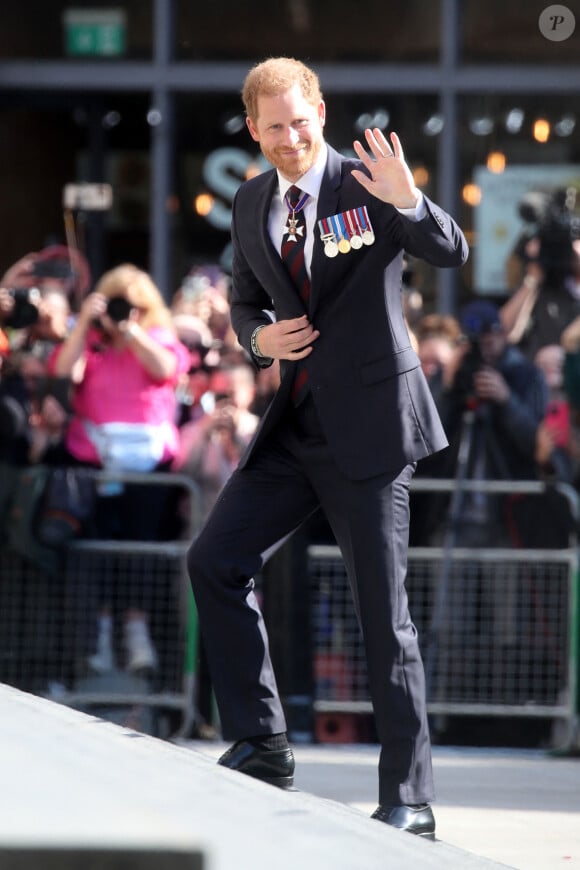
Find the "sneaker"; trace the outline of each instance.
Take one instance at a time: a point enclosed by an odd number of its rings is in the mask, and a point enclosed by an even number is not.
[[[98,673],[106,673],[114,671],[116,667],[113,651],[111,646],[102,645],[98,645],[97,650],[94,654],[88,657],[88,664],[91,669],[92,670]]]
[[[157,655],[150,636],[147,624],[143,619],[129,619],[125,625],[125,646],[127,654],[126,667],[127,671],[151,670],[157,666]]]

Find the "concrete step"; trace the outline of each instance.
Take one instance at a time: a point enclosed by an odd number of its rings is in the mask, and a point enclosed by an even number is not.
[[[0,816],[0,867],[4,870],[52,869],[65,870],[150,870],[307,870],[407,870],[476,870],[503,866],[444,843],[424,841],[372,820],[360,810],[304,792],[285,792],[215,765],[215,760],[199,752],[156,739],[7,686],[0,686],[0,767],[4,794]]]

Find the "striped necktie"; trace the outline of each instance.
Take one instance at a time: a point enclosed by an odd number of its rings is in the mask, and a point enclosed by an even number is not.
[[[306,269],[305,258],[306,223],[303,211],[304,206],[310,195],[291,185],[284,199],[288,208],[288,216],[281,247],[281,257],[303,302],[307,304],[310,294],[310,280]],[[291,393],[293,404],[298,406],[308,394],[308,374],[306,369],[299,361]]]
[[[306,238],[306,224],[303,209],[310,195],[303,192],[295,186],[291,186],[286,194],[285,201],[288,208],[288,217],[284,232],[281,249],[281,257],[302,299],[306,304],[310,294],[310,282],[306,268],[304,247]]]

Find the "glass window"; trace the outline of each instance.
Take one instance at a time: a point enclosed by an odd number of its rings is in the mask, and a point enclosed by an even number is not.
[[[246,59],[253,60],[274,55],[290,55],[315,61],[432,61],[437,58],[439,47],[439,0],[426,3],[422,0],[392,0],[388,3],[377,0],[367,0],[364,4],[326,0],[287,0],[277,3],[264,0],[243,4],[230,0],[201,4],[186,0],[177,0],[176,54],[179,59]]]
[[[551,4],[543,0],[488,0],[484,3],[479,0],[460,0],[459,4],[462,14],[463,60],[470,63],[508,63],[515,64],[528,63],[577,64],[580,51],[580,21],[576,7],[576,28],[570,37],[556,40],[548,38],[542,33],[539,23],[540,16]],[[563,36],[566,24],[555,19],[549,25],[555,34],[560,27]],[[578,4],[568,4],[570,8]]]
[[[41,60],[63,58],[82,60],[142,59],[152,57],[152,0],[114,0],[105,4],[89,0],[22,0],[17,3],[3,3],[0,33],[0,56],[4,59],[36,59]]]
[[[112,263],[130,260],[147,269],[149,257],[149,202],[150,180],[149,168],[150,128],[147,121],[148,101],[144,95],[126,94],[61,95],[27,94],[25,98],[4,99],[0,105],[0,120],[3,132],[0,142],[0,187],[8,194],[0,199],[0,219],[3,229],[1,273],[26,253],[37,250],[50,243],[65,244],[67,240],[63,207],[63,189],[66,184],[85,182],[104,182],[113,185],[113,209],[103,214],[87,212],[76,215],[75,226],[76,244],[88,254],[97,272]]]
[[[517,95],[467,96],[460,101],[458,141],[460,146],[462,209],[462,226],[468,230],[473,245],[468,274],[470,287],[477,293],[506,296],[516,289],[522,276],[522,262],[514,253],[522,236],[554,214],[567,226],[567,221],[580,213],[580,96],[546,94],[530,96]],[[559,193],[570,188],[567,204],[558,201]]]

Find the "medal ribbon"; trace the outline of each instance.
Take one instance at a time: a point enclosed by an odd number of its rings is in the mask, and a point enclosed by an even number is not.
[[[342,237],[348,240],[349,234],[346,224],[345,219],[345,213],[341,213],[337,215],[341,230]]]
[[[309,197],[309,193],[303,193],[297,202],[293,203],[289,196],[290,191],[294,188],[289,188],[289,190],[286,194],[284,199],[289,212],[292,212],[292,218],[296,214],[302,211],[305,204]]]
[[[346,222],[348,226],[348,231],[350,238],[356,234],[355,229],[352,211],[348,210],[350,211],[345,212]]]

